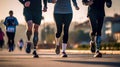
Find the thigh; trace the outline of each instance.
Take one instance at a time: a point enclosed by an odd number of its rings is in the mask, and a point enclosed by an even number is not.
[[[15,36],[15,33],[16,32],[12,33],[12,37],[14,40]]]
[[[32,13],[33,15],[33,23],[37,24],[38,25],[42,24],[41,23],[42,17],[42,12],[40,11],[36,11]]]
[[[63,19],[63,18],[62,14],[54,14],[54,19],[56,23],[57,29],[60,30],[62,29]]]
[[[98,20],[98,28],[102,28],[103,23],[104,19],[104,17],[99,17]]]
[[[30,21],[31,19],[32,21],[32,13],[30,9],[24,8],[24,13],[23,13],[25,17],[26,22]]]
[[[89,20],[91,25],[91,28],[95,30],[96,28],[97,30],[97,18],[93,16],[89,16]]]
[[[69,27],[72,20],[73,14],[71,13],[69,14],[65,14],[64,17],[64,22],[63,20],[64,24],[64,30],[68,30]]]
[[[15,33],[13,32],[9,32],[9,38],[13,40],[15,36]]]
[[[9,40],[11,36],[10,32],[6,32],[8,38]]]

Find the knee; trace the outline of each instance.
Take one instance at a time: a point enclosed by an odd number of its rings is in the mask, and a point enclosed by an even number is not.
[[[91,31],[90,34],[90,36],[96,36],[96,31]]]
[[[58,39],[61,35],[62,31],[59,31],[56,33],[56,36]]]
[[[39,26],[40,25],[35,24],[34,27],[34,32],[38,32]]]
[[[27,22],[28,30],[28,31],[32,31],[33,24],[32,20],[31,20]]]

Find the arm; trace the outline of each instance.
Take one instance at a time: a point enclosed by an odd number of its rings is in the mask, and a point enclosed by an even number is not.
[[[20,3],[25,4],[26,0],[19,0],[19,2],[22,2]]]
[[[74,7],[75,5],[76,10],[79,10],[79,8],[77,4],[76,0],[72,0]]]
[[[48,8],[47,7],[47,0],[43,0],[44,7]]]
[[[109,9],[112,5],[112,0],[106,0],[106,5]]]
[[[15,26],[19,25],[18,24],[18,21],[15,17]]]
[[[44,8],[43,7],[43,12],[46,12],[47,10],[47,0],[43,0]]]
[[[93,4],[93,0],[88,0],[90,1],[86,0],[82,0],[82,4],[86,6],[89,6]]]
[[[30,3],[30,0],[19,0],[19,2],[21,2],[25,7],[29,7]]]

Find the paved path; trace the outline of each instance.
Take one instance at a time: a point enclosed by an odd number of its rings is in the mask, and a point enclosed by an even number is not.
[[[0,51],[0,67],[120,67],[120,55],[114,54],[103,54],[103,57],[101,58],[93,58],[93,54],[81,53],[77,53],[77,50],[76,52],[74,51],[68,51],[68,56],[70,57],[66,58],[61,58],[60,55],[56,55],[53,50],[38,50],[38,51],[40,58],[32,58],[32,54],[27,54],[23,51],[15,50],[15,51],[10,53],[6,50],[2,50],[4,51]]]

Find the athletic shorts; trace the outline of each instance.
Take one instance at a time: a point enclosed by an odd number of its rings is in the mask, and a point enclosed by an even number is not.
[[[30,21],[30,20],[34,21],[32,22],[39,25],[41,24],[42,12],[43,11],[38,10],[40,11],[36,11],[24,8],[24,13],[23,13],[25,17],[26,22]]]

